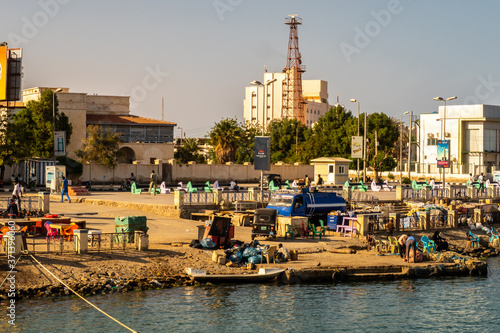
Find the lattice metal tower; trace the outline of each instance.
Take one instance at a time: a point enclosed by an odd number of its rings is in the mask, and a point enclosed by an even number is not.
[[[282,118],[295,118],[305,124],[304,109],[304,102],[302,98],[302,73],[305,72],[305,67],[301,63],[301,55],[299,51],[298,36],[297,26],[302,24],[302,19],[297,16],[299,15],[289,15],[289,18],[285,18],[285,24],[290,26],[290,31],[286,67],[284,70],[285,74],[285,79],[283,83],[283,95]]]

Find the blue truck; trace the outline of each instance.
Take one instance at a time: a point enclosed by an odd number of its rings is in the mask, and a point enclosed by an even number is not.
[[[343,197],[339,196],[333,192],[310,192],[308,188],[304,188],[301,192],[291,192],[275,193],[270,200],[267,208],[272,209],[276,209],[278,215],[290,217],[295,216],[310,217],[314,220],[322,219],[326,221],[327,214],[332,211],[336,211],[345,212],[346,208],[346,203]]]

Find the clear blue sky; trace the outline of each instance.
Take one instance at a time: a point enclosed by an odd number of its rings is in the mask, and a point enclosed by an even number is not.
[[[165,97],[165,120],[176,122],[191,137],[203,137],[215,123],[226,117],[236,117],[243,121],[244,87],[254,80],[262,80],[264,64],[271,71],[280,71],[285,67],[289,28],[283,23],[288,14],[299,14],[304,23],[299,28],[299,43],[303,61],[307,68],[303,79],[321,79],[329,82],[329,103],[334,105],[338,94],[341,103],[356,114],[358,107],[348,99],[355,98],[361,102],[361,112],[383,112],[398,119],[403,112],[411,109],[417,114],[435,111],[441,103],[431,100],[437,96],[459,96],[453,104],[500,104],[500,71],[498,67],[500,19],[500,1],[427,0],[373,1],[321,0],[309,1],[277,0],[181,0],[175,1],[87,0],[3,1],[0,7],[0,41],[9,41],[9,47],[24,47],[24,71],[23,88],[38,86],[69,87],[72,92],[106,95],[134,95],[132,114],[161,120],[161,98]]]

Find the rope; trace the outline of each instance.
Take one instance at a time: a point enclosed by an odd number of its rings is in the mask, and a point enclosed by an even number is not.
[[[86,299],[71,288],[70,287],[51,272],[32,255],[30,254],[31,257],[43,268],[51,275],[62,284],[77,296],[103,314],[117,323],[134,333],[138,333],[134,330],[122,323],[105,312],[90,302],[86,300]]]
[[[21,257],[21,254],[16,261],[14,265],[10,271],[6,276],[2,283],[0,284],[0,288],[1,288],[7,279],[14,269]]]

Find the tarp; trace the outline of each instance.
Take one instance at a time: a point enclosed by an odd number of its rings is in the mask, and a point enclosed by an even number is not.
[[[136,231],[142,231],[146,234],[149,229],[147,226],[147,216],[128,216],[126,217],[115,217],[115,233],[133,233]],[[114,242],[122,242],[122,235],[115,235]],[[134,242],[134,235],[129,235],[127,242]]]

